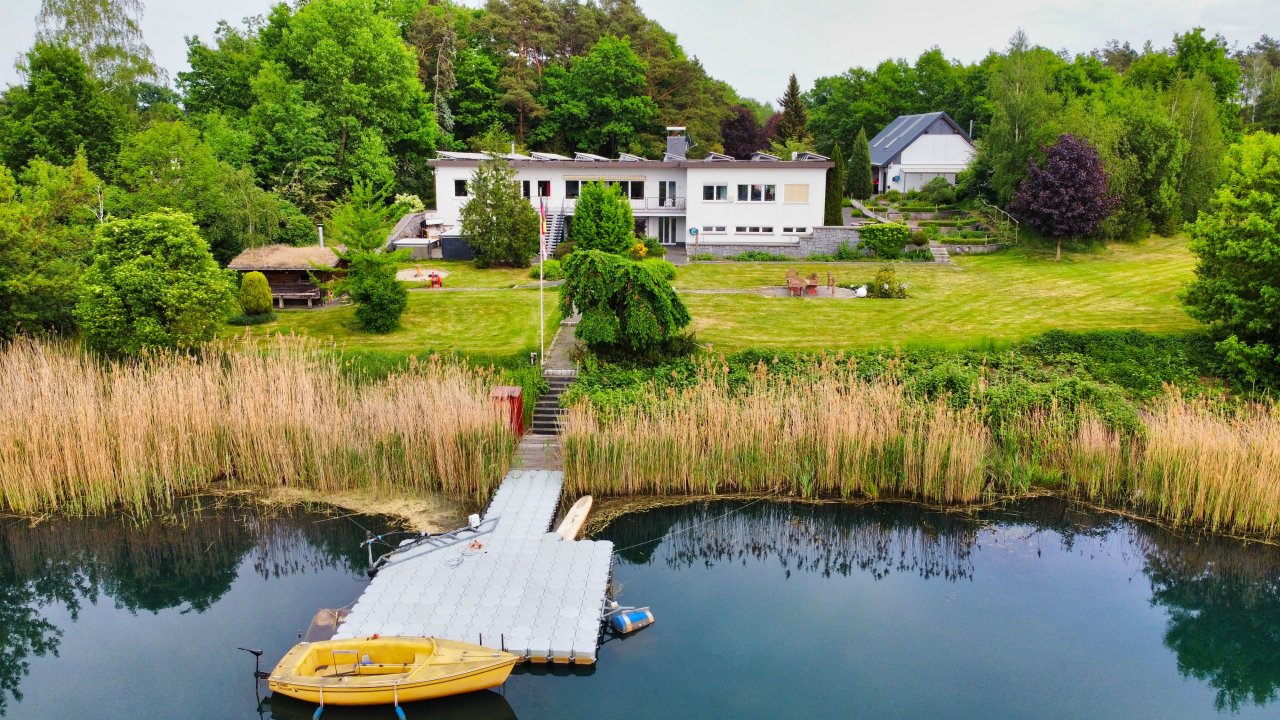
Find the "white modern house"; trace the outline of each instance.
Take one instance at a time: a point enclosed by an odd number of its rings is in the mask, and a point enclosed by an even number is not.
[[[944,112],[898,116],[869,142],[874,186],[877,193],[893,189],[903,192],[920,189],[933,178],[944,177],[954,186],[957,174],[968,166],[975,152],[974,143],[953,119]]]
[[[832,165],[826,157],[802,152],[787,160],[760,152],[747,161],[716,154],[694,161],[685,156],[690,144],[682,126],[668,128],[667,151],[661,161],[625,154],[613,159],[581,152],[571,157],[551,153],[509,154],[502,157],[514,168],[524,196],[537,208],[546,206],[550,246],[566,238],[582,183],[605,182],[618,184],[631,202],[637,234],[651,236],[664,245],[687,245],[691,253],[722,246],[798,244],[823,222],[826,172]],[[468,185],[485,154],[441,151],[430,163],[435,169],[436,210],[423,221],[436,227],[444,249],[461,240],[467,231],[459,223],[461,208],[470,198]]]

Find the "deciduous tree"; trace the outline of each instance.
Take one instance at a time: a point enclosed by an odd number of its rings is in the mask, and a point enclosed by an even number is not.
[[[76,49],[98,78],[113,90],[124,90],[137,83],[149,81],[163,84],[167,82],[166,73],[156,65],[152,52],[143,39],[140,23],[143,11],[142,0],[42,0],[41,9],[37,17],[37,38],[44,42],[63,45]]]
[[[1015,193],[1010,209],[1015,215],[1038,231],[1056,241],[1056,258],[1061,259],[1062,241],[1066,238],[1081,238],[1093,235],[1115,206],[1118,200],[1108,190],[1106,176],[1097,150],[1085,141],[1069,134],[1063,134],[1053,146],[1046,149],[1043,167],[1029,159],[1026,175]]]
[[[234,306],[234,281],[229,272],[218,267],[191,216],[181,212],[161,211],[105,223],[95,232],[92,250],[92,262],[80,281],[80,298],[74,312],[85,341],[90,347],[114,355],[133,355],[155,348],[193,348],[212,338],[218,326]]]
[[[566,280],[561,292],[561,311],[566,317],[577,309],[582,316],[574,335],[591,348],[643,356],[651,354],[687,326],[691,319],[687,309],[670,283],[656,266],[598,250],[573,252],[564,262]]]
[[[768,143],[762,127],[751,110],[743,105],[737,105],[730,109],[730,115],[722,122],[720,127],[724,152],[729,155],[738,159],[748,159],[752,153],[767,147]]]

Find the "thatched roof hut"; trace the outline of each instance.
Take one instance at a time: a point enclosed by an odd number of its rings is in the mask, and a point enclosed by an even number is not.
[[[340,260],[333,250],[327,247],[315,246],[298,247],[279,244],[275,244],[247,249],[231,261],[228,267],[241,272],[257,271],[261,272],[274,271],[311,271],[321,268],[336,268]]]

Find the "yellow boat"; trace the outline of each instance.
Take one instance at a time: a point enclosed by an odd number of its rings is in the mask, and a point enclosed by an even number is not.
[[[273,692],[320,705],[380,705],[431,699],[489,689],[504,683],[520,656],[477,645],[443,639],[416,637],[374,637],[299,643],[285,655],[270,674],[268,685]]]

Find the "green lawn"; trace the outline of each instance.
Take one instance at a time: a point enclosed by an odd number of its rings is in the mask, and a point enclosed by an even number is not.
[[[468,292],[410,291],[408,306],[401,318],[401,327],[383,335],[361,333],[354,325],[354,307],[347,306],[329,309],[282,311],[275,322],[248,328],[250,334],[257,337],[292,333],[313,337],[346,348],[358,348],[417,353],[429,350],[438,350],[495,355],[504,355],[536,348],[538,344],[538,292],[534,290],[485,290]],[[558,293],[546,292],[547,342],[551,340],[559,319],[557,307]],[[244,328],[225,326],[223,335],[236,336],[245,334]]]
[[[499,268],[477,269],[471,261],[414,260],[400,263],[400,269],[422,268],[424,276],[422,284],[426,284],[425,274],[431,270],[437,270],[450,273],[443,281],[444,288],[510,288],[516,285],[521,285],[537,282],[529,276],[530,269]]]
[[[1061,262],[1053,261],[1051,253],[1018,248],[991,255],[955,259],[956,267],[905,263],[895,264],[900,279],[910,284],[908,300],[845,300],[770,298],[748,295],[683,294],[700,340],[724,351],[756,347],[832,349],[872,346],[956,346],[1017,340],[1053,328],[1073,330],[1131,328],[1160,332],[1186,330],[1198,325],[1186,315],[1176,297],[1183,284],[1191,279],[1194,261],[1182,238],[1153,238],[1140,243],[1114,246],[1094,253],[1067,254]],[[697,264],[680,269],[676,282],[680,290],[746,288],[780,284],[790,266],[804,273],[832,271],[839,283],[869,281],[880,266],[873,263],[734,263],[730,264]]]
[[[683,292],[700,340],[726,352],[748,348],[839,349],[872,346],[958,346],[1018,340],[1053,328],[1073,330],[1132,328],[1158,332],[1180,331],[1196,327],[1175,297],[1192,275],[1194,261],[1182,238],[1152,238],[1141,243],[1116,245],[1093,253],[1072,253],[1055,263],[1050,252],[1019,248],[991,255],[955,258],[955,267],[912,263],[894,264],[900,278],[909,284],[909,300],[840,300]],[[364,334],[354,328],[352,307],[280,312],[278,321],[248,330],[258,338],[279,332],[311,336],[346,347],[415,352],[431,349],[498,355],[523,351],[537,346],[538,291],[501,289],[528,282],[527,270],[498,269],[478,270],[468,262],[421,261],[422,267],[450,271],[444,287],[481,289],[455,292],[413,290],[399,329],[385,335]],[[825,275],[830,270],[841,284],[869,282],[880,266],[876,263],[796,263],[699,263],[679,268],[675,286],[683,291],[741,289],[782,284],[788,268]],[[558,292],[547,290],[548,342],[556,329]],[[244,328],[226,327],[227,337],[245,333]]]

